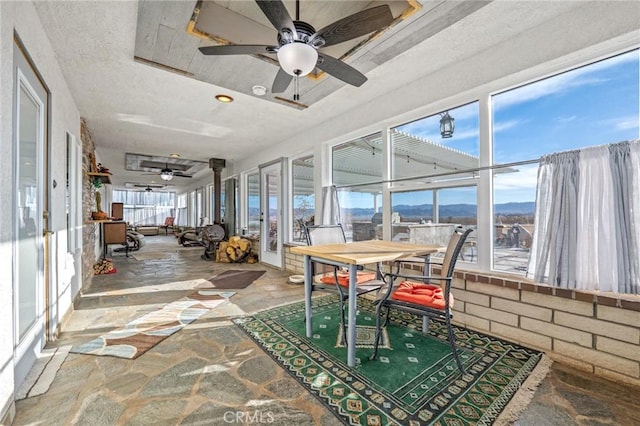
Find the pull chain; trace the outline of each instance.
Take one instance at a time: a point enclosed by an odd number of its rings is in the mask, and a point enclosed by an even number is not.
[[[299,101],[299,80],[300,70],[295,70],[294,85],[294,91],[293,100],[295,101]]]

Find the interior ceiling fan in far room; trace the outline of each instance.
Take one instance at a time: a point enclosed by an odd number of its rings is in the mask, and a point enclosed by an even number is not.
[[[300,1],[296,0],[296,19],[293,21],[282,0],[255,0],[261,10],[278,32],[277,45],[224,45],[200,47],[199,50],[206,55],[276,54],[280,67],[272,85],[272,93],[283,93],[295,77],[294,100],[299,100],[297,79],[307,75],[317,68],[347,83],[357,87],[361,86],[367,79],[363,74],[343,61],[323,53],[320,49],[348,41],[382,29],[391,24],[394,18],[388,5],[381,5],[358,12],[334,22],[317,31],[308,23],[300,20]]]
[[[177,177],[192,178],[192,175],[186,174],[181,171],[170,169],[167,162],[164,167],[159,172],[149,173],[143,173],[143,175],[154,175],[159,176],[164,181],[169,181],[173,179],[173,177]]]
[[[139,188],[145,190],[146,192],[150,192],[154,190],[163,190],[172,187],[172,185],[162,184],[156,184],[152,183],[150,184],[144,183],[140,183],[126,182],[125,184],[125,188]]]

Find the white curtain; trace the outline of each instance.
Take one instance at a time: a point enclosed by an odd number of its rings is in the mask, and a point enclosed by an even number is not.
[[[576,284],[571,288],[587,288],[610,292],[618,292],[617,275],[616,269],[612,267],[619,257],[616,249],[615,238],[615,219],[613,185],[609,160],[608,147],[595,147],[594,149],[586,150],[581,153],[579,163],[580,175],[578,180],[576,260],[582,259],[580,267],[575,267]]]
[[[322,220],[321,224],[327,225],[332,224],[341,224],[340,208],[339,203],[338,197],[337,190],[335,186],[328,186],[322,188],[322,196],[323,200],[322,207]]]
[[[550,285],[566,288],[595,290],[638,294],[640,281],[640,140],[548,155],[541,159],[538,175],[535,226],[527,275],[539,283],[547,280]]]

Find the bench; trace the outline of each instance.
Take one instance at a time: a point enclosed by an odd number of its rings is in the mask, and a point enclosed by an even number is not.
[[[154,226],[147,225],[143,226],[139,226],[135,227],[135,231],[145,236],[149,236],[158,235],[159,233],[159,226]]]

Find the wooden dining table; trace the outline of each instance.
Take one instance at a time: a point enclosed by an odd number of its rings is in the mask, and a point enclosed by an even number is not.
[[[313,279],[312,274],[312,262],[348,268],[349,272],[347,348],[347,366],[352,367],[356,366],[355,350],[356,344],[356,302],[357,270],[365,265],[396,261],[407,257],[428,256],[441,250],[441,245],[419,245],[400,242],[377,240],[369,240],[346,243],[291,247],[291,252],[304,255],[305,312],[306,324],[306,334],[307,338],[312,338],[312,307],[311,300]]]

